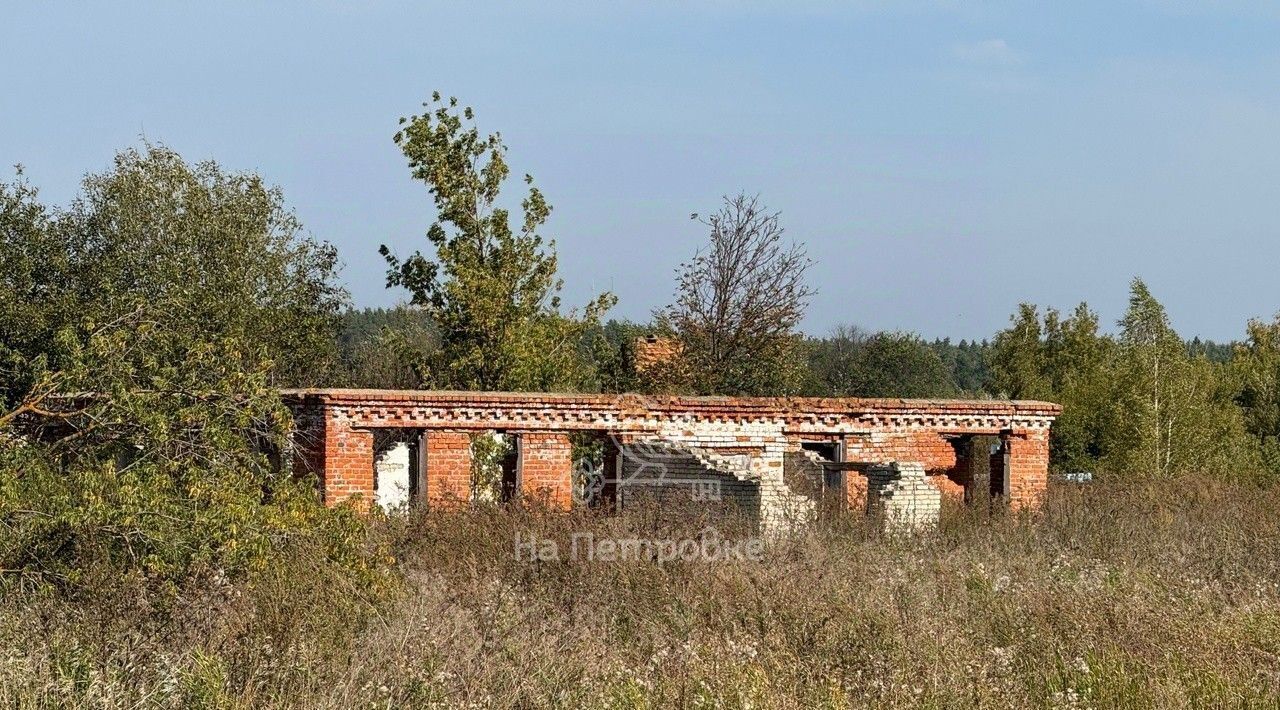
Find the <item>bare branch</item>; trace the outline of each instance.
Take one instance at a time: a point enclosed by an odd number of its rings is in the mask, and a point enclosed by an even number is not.
[[[696,372],[727,374],[729,378],[702,388],[729,393],[775,388],[761,368],[777,368],[791,349],[797,327],[814,292],[804,278],[811,263],[801,245],[784,241],[784,232],[778,213],[768,211],[755,196],[740,195],[725,198],[721,210],[703,220],[693,216],[710,229],[710,244],[678,269],[676,300],[659,318],[679,334],[689,356],[697,359]]]

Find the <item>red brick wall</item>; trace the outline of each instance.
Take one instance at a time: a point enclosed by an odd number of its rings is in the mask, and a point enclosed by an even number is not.
[[[946,496],[950,496],[958,500],[964,499],[966,486],[954,473],[946,473],[948,474],[930,475],[927,480]]]
[[[1009,448],[1009,479],[1010,497],[1009,504],[1011,509],[1032,508],[1039,505],[1047,489],[1049,456],[1049,443],[1047,431],[1022,431],[1002,437]]]
[[[871,435],[867,437],[850,437],[847,441],[846,458],[851,461],[874,463],[905,462],[918,462],[924,465],[931,483],[945,494],[959,498],[964,496],[964,485],[958,469],[957,452],[950,439],[935,431],[905,431]],[[861,491],[850,491],[858,496],[857,500],[851,499],[851,507],[865,501],[865,481],[861,482]],[[860,475],[851,472],[849,482],[854,483],[853,477]]]
[[[471,497],[471,435],[468,431],[430,430],[425,433],[426,448],[425,471],[425,496],[428,507],[437,509],[453,507],[468,503]]]
[[[896,461],[917,462],[923,463],[930,476],[950,472],[956,465],[956,452],[950,441],[939,432],[929,431],[906,431],[849,437],[846,446],[847,460],[874,463],[887,463]]]
[[[323,494],[325,503],[331,505],[339,503],[356,496],[360,496],[356,506],[365,509],[372,503],[374,487],[374,469],[372,463],[374,455],[373,433],[368,430],[359,430],[330,420],[325,427],[324,437]]]
[[[845,493],[849,509],[853,511],[865,511],[867,506],[868,481],[865,474],[855,471],[845,471]]]
[[[571,450],[567,435],[573,431],[606,432],[624,442],[635,438],[673,441],[725,454],[741,450],[752,454],[752,472],[759,477],[762,505],[790,498],[781,469],[788,441],[842,437],[846,445],[846,460],[873,463],[918,462],[924,465],[934,486],[958,496],[966,479],[949,436],[997,435],[1009,431],[1009,499],[1014,508],[1037,503],[1047,484],[1048,426],[1061,408],[1044,402],[924,400],[810,399],[503,393],[383,391],[371,390],[297,390],[284,393],[295,412],[299,445],[293,461],[319,475],[325,503],[333,504],[359,494],[372,501],[374,476],[373,429],[404,429],[426,431],[424,495],[429,506],[470,501],[471,495],[470,433],[488,431],[524,432],[523,494],[543,496],[556,507],[571,507]],[[848,476],[850,501],[862,498],[859,476]]]
[[[680,355],[684,349],[681,342],[673,338],[657,336],[637,337],[634,342],[634,362],[635,370],[639,373],[644,373],[655,366],[666,364]]]
[[[567,510],[572,507],[572,446],[568,436],[562,433],[528,432],[520,435],[519,452],[520,456],[519,469],[522,496],[541,501],[554,509]]]

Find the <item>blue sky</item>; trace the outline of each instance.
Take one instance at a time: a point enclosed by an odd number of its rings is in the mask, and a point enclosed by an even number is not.
[[[722,194],[746,190],[781,212],[789,236],[808,245],[817,292],[803,327],[817,335],[840,323],[955,337],[985,337],[1003,326],[1020,300],[1067,308],[1086,299],[1109,324],[1121,316],[1132,276],[1144,277],[1184,335],[1239,338],[1246,319],[1280,311],[1280,4],[1240,2],[817,2],[259,3],[5,3],[0,18],[0,163],[21,163],[49,201],[69,201],[83,172],[106,168],[114,151],[146,139],[167,143],[190,159],[211,158],[278,183],[312,234],[338,245],[356,305],[387,305],[405,296],[384,288],[379,243],[403,253],[420,246],[433,214],[424,188],[413,182],[392,140],[398,117],[414,112],[435,88],[475,107],[482,129],[502,131],[515,174],[533,173],[555,208],[548,234],[557,238],[568,305],[608,288],[621,298],[614,315],[640,319],[670,300],[674,268],[706,238],[689,214],[713,210]]]

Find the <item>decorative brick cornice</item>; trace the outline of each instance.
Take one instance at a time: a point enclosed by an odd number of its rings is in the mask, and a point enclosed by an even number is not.
[[[516,429],[534,431],[600,430],[646,432],[681,423],[761,424],[778,426],[790,433],[855,433],[901,429],[926,429],[971,433],[996,433],[1008,430],[1046,430],[1061,410],[1059,405],[1045,402],[1016,400],[934,400],[838,398],[768,398],[482,392],[343,389],[284,390],[285,400],[296,407],[318,404],[333,418],[346,419],[352,427],[409,427],[469,429]]]

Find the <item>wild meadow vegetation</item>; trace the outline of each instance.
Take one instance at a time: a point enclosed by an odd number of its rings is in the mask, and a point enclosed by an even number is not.
[[[561,306],[554,243],[542,236],[552,208],[529,177],[518,205],[502,198],[509,171],[501,138],[478,132],[471,111],[438,96],[403,124],[395,140],[437,210],[426,253],[399,256],[386,249],[388,287],[404,290],[406,305],[383,311],[351,311],[334,249],[306,232],[278,189],[212,162],[192,163],[160,144],[123,151],[66,206],[47,205],[21,174],[0,186],[0,705],[18,707],[665,706],[1273,706],[1280,702],[1280,505],[1280,320],[1249,320],[1236,344],[1185,342],[1142,280],[1132,282],[1127,316],[1111,328],[1083,304],[1067,315],[1025,304],[990,341],[954,343],[845,327],[823,338],[797,330],[810,297],[803,246],[785,240],[780,218],[755,198],[738,195],[704,218],[709,245],[677,270],[671,303],[645,324],[603,320],[615,299],[603,293],[578,309]],[[1054,400],[1066,406],[1051,441],[1054,470],[1096,472],[1092,485],[1055,484],[1042,512],[1011,516],[997,505],[946,509],[940,529],[915,536],[888,536],[852,513],[767,540],[763,558],[718,563],[517,559],[517,533],[565,542],[578,534],[666,539],[754,536],[750,524],[706,510],[642,509],[611,517],[587,509],[560,516],[521,506],[361,515],[349,506],[323,507],[306,473],[290,470],[290,414],[278,395],[283,386],[344,386],[759,395],[1016,397]],[[678,358],[641,373],[634,366],[636,336],[672,337],[683,346]]]
[[[568,550],[574,532],[625,538],[698,537],[708,524],[733,535],[733,521],[671,511],[604,518],[585,512],[567,516],[488,506],[461,514],[417,514],[373,522],[367,532],[387,559],[373,584],[358,581],[314,547],[289,547],[240,579],[199,576],[160,596],[141,579],[119,578],[114,568],[91,569],[73,596],[45,589],[7,595],[0,610],[0,703],[8,707],[713,707],[1202,707],[1208,705],[1274,707],[1280,698],[1280,539],[1279,494],[1196,478],[1054,490],[1044,513],[1026,518],[949,508],[937,533],[888,538],[860,519],[847,518],[770,542],[761,561],[657,562],[517,561],[514,536],[533,531]]]

